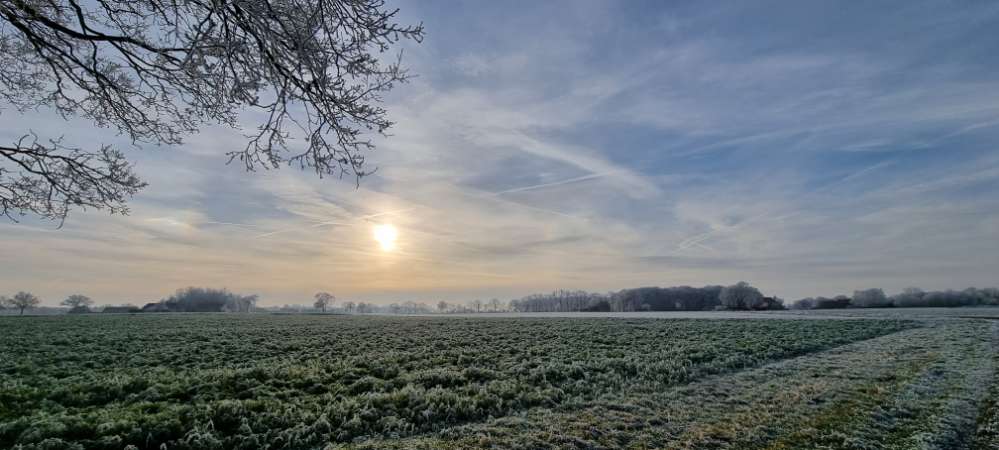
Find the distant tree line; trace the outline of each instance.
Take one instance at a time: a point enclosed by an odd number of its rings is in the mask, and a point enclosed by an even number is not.
[[[854,291],[852,296],[840,295],[832,298],[822,297],[810,297],[801,299],[790,305],[794,309],[826,309],[859,308],[912,307],[950,307],[973,306],[999,306],[999,288],[988,288],[980,289],[972,287],[963,290],[925,291],[918,288],[910,287],[895,295],[887,296],[881,288],[874,288]]]
[[[782,299],[764,296],[758,289],[743,281],[734,285],[725,287],[716,285],[700,287],[681,286],[677,287],[643,287],[608,293],[592,293],[584,291],[558,289],[549,294],[534,294],[510,302],[510,310],[518,312],[624,312],[647,311],[700,311],[721,309],[740,310],[761,310],[784,309]]]
[[[30,311],[34,314],[57,314],[61,313],[78,314],[97,312],[112,313],[165,312],[248,312],[253,310],[258,300],[258,295],[242,295],[230,292],[225,289],[217,289],[190,287],[179,290],[171,296],[157,302],[148,303],[141,308],[133,304],[94,306],[95,302],[90,297],[80,294],[72,294],[60,302],[60,308],[40,306],[42,299],[31,293],[22,291],[10,297],[0,295],[0,314],[14,314],[23,315],[25,311]]]
[[[326,292],[317,292],[312,305],[257,306],[259,296],[237,294],[224,289],[190,287],[178,290],[171,296],[141,307],[129,304],[93,308],[94,300],[82,294],[70,295],[60,303],[61,308],[40,306],[41,300],[32,293],[21,291],[11,297],[0,295],[0,314],[47,314],[104,312],[110,313],[171,312],[241,312],[262,311],[284,313],[308,313],[332,311],[349,314],[404,314],[518,312],[621,312],[666,311],[751,310],[780,310],[786,308],[782,299],[766,295],[744,281],[728,286],[711,285],[702,287],[643,287],[604,293],[559,289],[547,294],[534,294],[505,302],[495,298],[488,300],[477,299],[462,303],[439,301],[432,306],[422,302],[407,301],[384,304],[344,301],[334,308],[335,296]],[[923,307],[999,306],[999,288],[971,288],[962,290],[924,291],[918,288],[908,288],[890,297],[880,288],[856,290],[852,296],[810,297],[797,300],[788,306],[792,309],[813,309]]]
[[[330,297],[320,296],[315,296],[312,305],[298,304],[287,304],[280,306],[267,306],[255,308],[256,310],[277,313],[299,314],[304,313],[322,313],[331,312],[341,314],[430,314],[436,312],[457,312],[456,310],[442,311],[436,311],[426,303],[409,301],[386,304],[378,304],[367,302],[341,301],[337,306],[332,295]],[[466,308],[463,312],[475,312]],[[321,292],[316,295],[325,293]]]
[[[720,309],[749,310],[783,309],[783,300],[765,296],[756,288],[743,281],[732,286],[678,287],[644,287],[603,294],[576,290],[558,289],[549,294],[536,294],[505,302],[495,298],[487,300],[474,299],[464,304],[439,301],[433,306],[421,302],[407,301],[381,305],[372,303],[343,301],[337,311],[349,314],[369,314],[373,313],[394,314],[467,313],[500,312],[621,312],[644,311],[699,311]],[[134,305],[105,306],[102,312],[127,313],[152,312],[248,312],[255,309],[259,296],[235,294],[225,289],[189,287],[179,290],[168,298],[139,307]],[[314,294],[312,306],[290,305],[260,308],[265,311],[289,313],[324,312],[334,306],[335,297],[326,291]],[[61,303],[72,313],[88,313],[94,302],[84,295],[72,295]],[[18,293],[17,304],[23,304],[29,309],[38,305],[38,298],[26,293]],[[15,304],[13,300],[4,303]]]
[[[41,299],[37,296],[29,292],[21,291],[10,297],[0,294],[0,314],[13,314],[22,315],[27,311],[36,314],[48,315],[65,313],[66,309],[41,306]],[[71,308],[69,312],[80,312],[80,308],[87,309],[93,302],[87,297],[82,295],[74,294],[61,302],[61,305]]]

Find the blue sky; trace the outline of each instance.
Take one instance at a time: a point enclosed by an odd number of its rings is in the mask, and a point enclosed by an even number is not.
[[[428,35],[421,45],[405,44],[404,59],[416,77],[384,99],[396,125],[367,160],[380,169],[355,189],[353,181],[321,180],[294,169],[248,174],[225,164],[225,150],[243,146],[239,132],[208,126],[182,146],[133,148],[119,137],[79,120],[63,121],[45,110],[21,116],[6,108],[0,114],[0,139],[12,140],[26,129],[65,136],[69,142],[115,143],[125,148],[150,186],[133,200],[130,217],[88,211],[71,215],[64,228],[32,220],[0,224],[0,248],[8,257],[0,274],[0,293],[31,289],[52,305],[71,293],[82,292],[104,303],[152,301],[190,284],[261,293],[265,304],[305,303],[316,290],[329,290],[341,298],[368,301],[506,298],[562,287],[604,291],[636,286],[728,284],[744,280],[785,298],[844,293],[876,285],[893,292],[909,285],[933,289],[999,285],[999,37],[999,4],[992,2],[742,2],[735,4],[660,2],[413,2],[397,2],[403,22],[424,21]],[[384,253],[372,239],[371,226],[388,222],[400,230],[397,250]]]

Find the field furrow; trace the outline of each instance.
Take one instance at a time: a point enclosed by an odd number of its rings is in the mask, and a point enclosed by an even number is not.
[[[376,441],[344,448],[562,448],[795,449],[799,448],[864,449],[969,448],[977,415],[994,372],[991,325],[981,320],[940,324],[891,334],[747,370],[717,376],[658,392],[636,391],[626,397],[597,400],[572,411],[535,410],[523,416],[505,418],[404,441]],[[981,440],[992,439],[980,430]]]

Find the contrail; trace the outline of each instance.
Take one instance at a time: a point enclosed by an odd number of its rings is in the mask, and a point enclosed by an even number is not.
[[[533,206],[501,198],[502,195],[510,193],[521,192],[568,184],[607,176],[616,172],[614,171],[608,171],[610,172],[594,173],[553,182],[514,188],[492,193],[475,194],[464,191],[457,186],[454,186],[459,194],[471,197],[490,199],[523,208],[554,215],[584,221],[589,219],[553,210]]]
[[[233,226],[237,227],[248,228],[261,228],[257,225],[238,223],[229,222],[211,221],[206,222],[202,222],[202,224],[219,225]]]
[[[253,237],[257,238],[263,238],[271,236],[278,234],[294,231],[299,230],[297,229],[294,228],[290,229],[285,229],[273,231],[261,234]]]
[[[580,176],[559,181],[534,185],[515,188],[497,192],[493,194],[498,196],[504,194],[520,192],[551,187],[573,183],[607,176],[616,172],[606,172],[602,173],[593,173],[586,175]]]
[[[880,162],[856,172],[845,177],[833,183],[818,189],[812,192],[820,192],[829,189],[873,171],[877,170],[881,168],[895,164],[896,160],[889,160]]]
[[[678,245],[678,249],[687,249],[694,245],[703,246],[701,243],[705,241],[714,234],[720,231],[728,231],[740,228],[748,223],[756,220],[769,214],[769,212],[765,212],[749,218],[734,225],[722,228],[716,228],[700,234],[692,236],[682,241]]]
[[[764,212],[729,227],[714,229],[686,238],[677,245],[677,248],[683,250],[688,249],[693,246],[703,247],[702,243],[719,231],[728,231],[740,228],[746,224],[770,214],[770,212]],[[877,163],[842,178],[837,181],[810,192],[812,194],[831,189],[846,182],[878,169],[895,164],[894,159]],[[782,221],[801,213],[798,211],[793,211],[773,219],[776,221]]]
[[[383,212],[355,217],[351,219],[356,222],[365,221],[375,218],[387,215],[392,215],[406,212],[418,209],[417,207],[412,207],[396,210]],[[352,223],[334,220],[322,221],[311,224],[310,228],[318,228],[324,226],[353,226],[357,223]],[[255,238],[262,238],[293,231],[305,231],[306,227],[293,227],[291,228],[281,229],[268,232],[255,236]]]
[[[481,199],[487,199],[513,205],[519,207],[536,211],[568,218],[585,221],[587,220],[586,218],[575,216],[557,211],[532,206],[502,198],[495,193],[476,194],[465,192],[459,189],[458,193],[469,197]]]
[[[311,226],[314,228],[316,228],[324,226],[350,226],[351,224],[346,223],[342,222],[332,221],[326,221],[322,222],[316,223]]]
[[[388,215],[393,215],[407,212],[412,211],[419,208],[417,207],[410,207],[407,208],[390,211],[372,214],[356,218],[356,220],[364,220],[366,221],[374,218],[383,216]]]
[[[944,135],[930,142],[934,144],[938,143],[941,141],[949,139],[978,129],[995,127],[995,126],[999,125],[999,120],[981,122],[966,126],[956,131]]]

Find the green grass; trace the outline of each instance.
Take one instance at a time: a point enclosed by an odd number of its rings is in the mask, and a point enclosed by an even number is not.
[[[411,318],[238,315],[163,315],[0,318],[0,448],[123,448],[129,444],[141,449],[261,448],[304,449],[331,447],[387,448],[811,448],[820,443],[829,448],[932,448],[936,440],[987,442],[995,358],[991,322],[980,320],[929,324],[897,320],[729,320]]]

